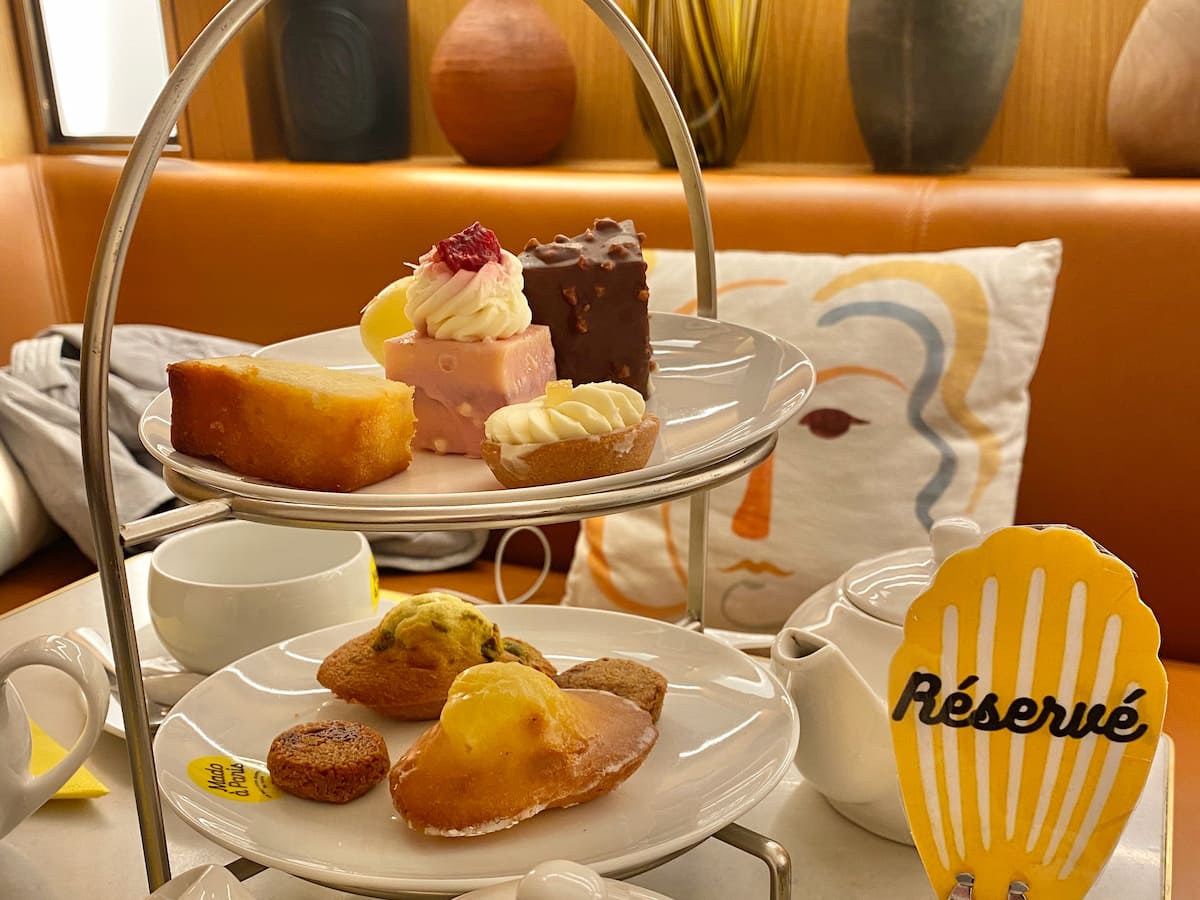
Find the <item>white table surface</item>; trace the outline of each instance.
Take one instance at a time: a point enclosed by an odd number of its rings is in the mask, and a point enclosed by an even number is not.
[[[104,734],[86,765],[112,792],[105,797],[82,801],[51,801],[0,841],[0,897],[24,900],[122,900],[147,896],[143,861],[124,741]],[[871,835],[843,819],[793,769],[781,784],[739,823],[783,843],[793,863],[793,895],[796,900],[875,898],[890,900],[928,900],[933,896],[915,850]],[[1162,740],[1147,785],[1115,854],[1088,897],[1148,900],[1169,897],[1171,782],[1171,744]],[[708,840],[688,853],[631,880],[679,900],[750,900],[769,896],[764,863],[718,841]],[[100,583],[94,576],[0,619],[0,653],[28,637],[89,625],[107,634]],[[82,701],[72,683],[63,674],[41,667],[19,671],[12,679],[33,718],[60,743],[70,744],[83,721]],[[226,864],[236,856],[205,839],[168,809],[165,814],[172,869],[176,875],[201,864]],[[257,900],[330,900],[352,896],[313,885],[269,869],[244,883]],[[132,557],[127,564],[136,626],[149,623],[145,592],[149,554]]]

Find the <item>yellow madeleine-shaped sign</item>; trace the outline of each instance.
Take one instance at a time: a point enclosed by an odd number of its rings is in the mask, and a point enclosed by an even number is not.
[[[1012,527],[993,533],[980,546],[954,554],[941,565],[930,588],[913,603],[905,621],[903,642],[890,664],[889,693],[893,741],[905,805],[917,848],[938,897],[949,897],[959,872],[974,875],[976,900],[1004,900],[1011,882],[1028,884],[1030,898],[1082,899],[1108,859],[1141,792],[1155,754],[1166,703],[1166,675],[1158,659],[1159,629],[1151,611],[1140,601],[1131,569],[1072,529]]]

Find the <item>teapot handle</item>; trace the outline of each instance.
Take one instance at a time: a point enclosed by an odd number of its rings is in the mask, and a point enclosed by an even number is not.
[[[4,799],[29,814],[53,796],[83,764],[97,742],[104,724],[110,698],[109,681],[101,665],[92,655],[81,650],[75,643],[58,636],[44,636],[31,639],[15,647],[0,659],[0,685],[14,672],[26,666],[43,665],[58,669],[75,680],[83,692],[87,709],[86,719],[80,735],[62,760],[50,770],[40,775],[30,777],[16,786],[18,797]]]

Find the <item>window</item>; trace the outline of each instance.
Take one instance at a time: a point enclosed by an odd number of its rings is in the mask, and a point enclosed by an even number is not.
[[[26,53],[27,73],[34,101],[35,124],[47,144],[127,144],[138,131],[166,79],[169,69],[159,0],[15,0]]]

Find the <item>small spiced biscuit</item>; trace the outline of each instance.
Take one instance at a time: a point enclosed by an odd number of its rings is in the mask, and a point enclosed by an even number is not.
[[[561,689],[587,689],[607,691],[630,700],[650,714],[653,721],[658,721],[667,687],[666,679],[658,672],[650,667],[632,660],[606,657],[578,664],[553,677]]]
[[[384,778],[391,766],[384,738],[374,729],[361,723],[334,720],[303,723],[286,730],[275,738],[268,753],[267,766],[273,782],[284,791],[303,798],[332,803],[345,803],[360,796]]]

